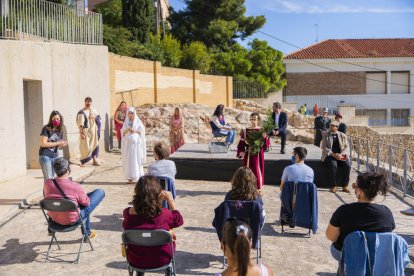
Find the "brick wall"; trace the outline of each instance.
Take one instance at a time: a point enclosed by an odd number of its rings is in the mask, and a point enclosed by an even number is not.
[[[321,72],[317,73],[287,73],[287,84],[286,95],[343,95],[366,94],[365,72],[347,72],[347,74],[332,72]],[[358,77],[351,76],[353,75]]]

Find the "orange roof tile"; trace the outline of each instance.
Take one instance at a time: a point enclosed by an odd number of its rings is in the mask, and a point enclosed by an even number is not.
[[[342,58],[367,58],[400,57],[414,57],[414,38],[401,38],[397,39],[331,39],[320,42],[292,53],[286,56],[285,59],[319,59]]]

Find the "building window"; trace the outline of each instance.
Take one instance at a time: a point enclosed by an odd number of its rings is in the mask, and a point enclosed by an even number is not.
[[[409,121],[410,109],[391,109],[391,125],[396,126],[409,126]]]
[[[391,72],[391,94],[408,94],[409,92],[409,88],[410,84],[409,80],[410,75],[409,71],[403,71],[399,72]]]
[[[367,72],[366,75],[366,94],[386,94],[386,73],[384,72]]]

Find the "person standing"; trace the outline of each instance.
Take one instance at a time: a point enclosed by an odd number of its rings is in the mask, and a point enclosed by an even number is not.
[[[329,186],[331,187],[330,191],[336,194],[337,186],[341,186],[343,191],[343,192],[350,193],[350,191],[347,187],[349,182],[350,172],[351,168],[348,156],[349,147],[348,142],[346,135],[338,131],[339,121],[332,121],[330,124],[330,130],[325,133],[322,140],[322,161],[328,166],[329,170]]]
[[[242,130],[240,134],[241,137],[237,147],[237,158],[243,158],[243,166],[249,167],[253,172],[257,179],[257,188],[259,191],[263,188],[264,182],[264,151],[268,149],[270,144],[269,138],[264,129],[259,126],[260,120],[259,114],[254,112],[250,116],[251,127]]]
[[[99,143],[101,123],[101,119],[99,114],[95,109],[91,108],[92,100],[90,97],[86,97],[84,102],[85,104],[84,108],[79,111],[77,115],[77,124],[79,129],[80,135],[80,151],[81,155],[80,160],[82,167],[93,158],[93,166],[99,166],[100,164],[97,159],[99,154]]]
[[[63,118],[59,111],[52,111],[49,117],[48,124],[43,127],[40,136],[39,162],[42,170],[44,181],[54,178],[53,164],[54,160],[58,157],[58,150],[59,148],[67,146],[67,141],[63,141]]]
[[[223,136],[226,135],[226,143],[228,149],[232,143],[233,144],[236,133],[228,124],[226,124],[224,116],[224,106],[223,104],[219,104],[216,108],[211,119],[213,123],[213,130],[212,130],[214,135],[218,135],[222,134]]]
[[[178,107],[176,107],[173,115],[170,120],[170,134],[171,154],[172,154],[185,143],[184,138],[184,119],[180,110]]]
[[[314,116],[318,116],[319,114],[319,109],[318,104],[315,104],[313,110],[313,114]]]
[[[272,132],[270,134],[273,136],[277,136],[281,137],[281,149],[280,153],[285,155],[286,149],[285,151],[286,141],[286,133],[288,122],[288,118],[286,113],[282,111],[281,110],[281,105],[279,102],[275,102],[272,107],[273,111],[272,116],[272,118],[274,122],[274,128]]]
[[[127,116],[121,130],[123,138],[122,139],[122,145],[121,149],[123,170],[125,178],[128,179],[128,183],[132,183],[137,180],[144,175],[144,171],[143,166],[146,160],[146,149],[145,128],[141,121],[136,114],[136,111],[134,107],[130,107],[127,112]]]
[[[335,120],[339,122],[338,131],[342,132],[342,133],[346,134],[347,127],[345,123],[342,122],[342,115],[338,113],[337,115],[336,113]]]
[[[126,116],[126,112],[128,108],[126,102],[124,101],[122,101],[118,107],[114,115],[115,128],[117,136],[118,146],[119,149],[121,149],[121,141],[122,137],[121,133],[121,129],[125,120]]]
[[[327,115],[328,115],[328,108],[324,107],[323,109],[322,107],[322,113],[321,115],[316,117],[314,123],[315,134],[314,141],[314,145],[318,147],[320,147],[320,145],[323,135],[328,129],[331,121]]]

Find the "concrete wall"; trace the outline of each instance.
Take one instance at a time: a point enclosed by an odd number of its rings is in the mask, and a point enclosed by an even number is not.
[[[59,43],[0,40],[0,178],[0,182],[26,174],[27,168],[38,168],[37,161],[41,127],[47,123],[51,111],[56,110],[60,111],[64,118],[67,138],[69,145],[65,152],[65,156],[72,159],[77,157],[79,153],[79,134],[75,119],[77,113],[83,106],[84,97],[89,96],[93,99],[93,107],[99,111],[103,119],[103,128],[101,138],[107,122],[106,118],[109,114],[109,79],[107,51],[107,47],[100,46],[75,45]],[[25,101],[24,92],[28,93]],[[103,146],[104,139],[100,138]],[[25,119],[24,113],[28,114]]]
[[[189,103],[198,103],[213,107],[219,104],[223,104],[227,106],[232,106],[233,102],[232,93],[232,77],[205,75],[201,74],[196,70],[189,70],[165,67],[161,66],[160,62],[155,62],[117,55],[109,53],[110,75],[111,114],[113,114],[121,101],[125,101],[131,106],[137,106],[145,104],[164,103],[182,104]]]

